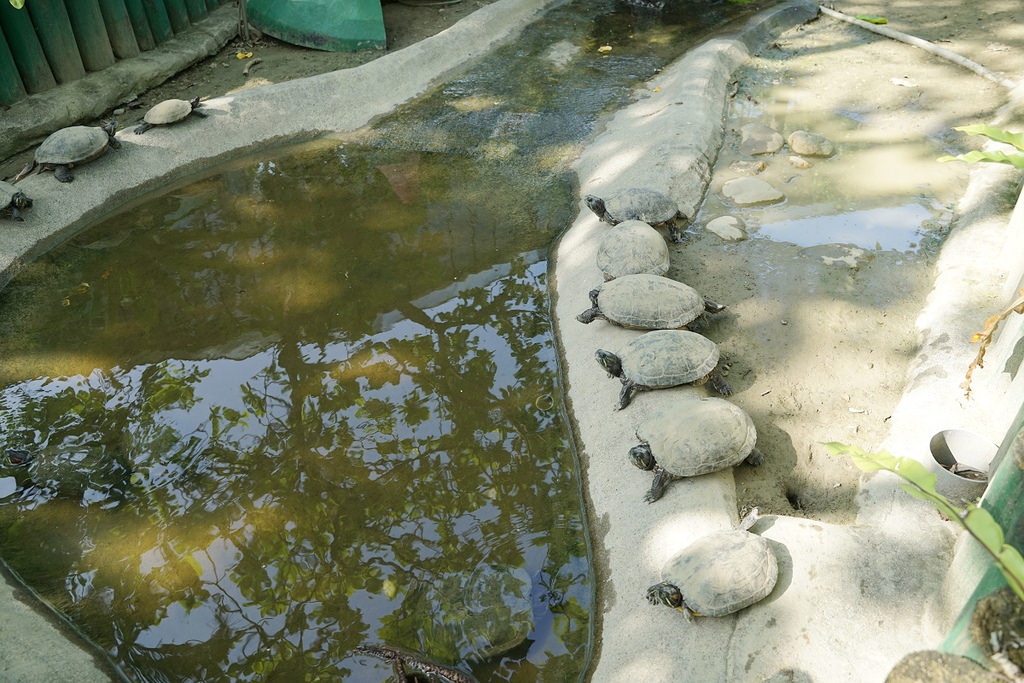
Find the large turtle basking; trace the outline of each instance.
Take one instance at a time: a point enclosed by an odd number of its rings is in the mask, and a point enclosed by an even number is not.
[[[619,378],[623,384],[619,400],[619,410],[629,406],[634,391],[664,388],[686,384],[698,385],[709,382],[715,391],[723,395],[731,395],[731,389],[724,379],[719,368],[720,353],[716,344],[697,333],[685,330],[656,330],[642,334],[625,345],[617,354],[599,348],[596,353],[597,362],[612,376]]]
[[[605,280],[610,280],[624,275],[642,273],[657,275],[662,275],[668,271],[670,266],[669,249],[661,235],[648,224],[638,220],[627,220],[614,226],[606,232],[599,245],[596,260],[598,268],[602,271]]]
[[[629,328],[650,330],[659,329],[702,328],[706,323],[705,313],[716,313],[722,311],[725,307],[704,297],[691,287],[678,281],[656,275],[634,274],[622,276],[606,283],[588,293],[593,306],[576,317],[578,321],[588,324],[599,317],[614,324]]]
[[[677,223],[677,219],[686,220],[686,216],[680,211],[675,201],[663,193],[643,188],[628,188],[620,191],[611,193],[602,198],[589,193],[584,198],[585,203],[601,220],[614,225],[629,220],[640,220],[652,226],[664,226],[668,229],[670,241],[681,243],[684,239],[682,230]]]
[[[690,544],[667,562],[661,570],[662,581],[646,589],[646,598],[653,605],[665,605],[681,611],[689,620],[692,616],[723,616],[736,612],[757,602],[768,596],[774,588],[778,577],[778,564],[776,556],[765,539],[748,531],[758,519],[756,508],[740,524],[739,528],[707,535]]]
[[[170,125],[181,121],[192,115],[205,118],[206,114],[198,109],[200,105],[200,97],[195,97],[189,100],[170,99],[159,102],[147,111],[143,118],[143,122],[135,128],[135,134],[141,134],[155,126]]]
[[[20,214],[21,209],[31,208],[33,203],[31,199],[15,185],[4,181],[0,181],[0,217],[10,217],[18,221],[24,220]]]
[[[37,149],[32,160],[14,180],[19,180],[34,172],[53,170],[58,182],[69,183],[75,179],[70,169],[98,158],[110,147],[119,148],[120,144],[115,137],[117,122],[112,121],[101,127],[73,126],[57,130],[46,138]]]
[[[683,401],[650,417],[638,426],[636,434],[641,443],[629,451],[629,461],[640,469],[654,472],[654,480],[644,499],[649,503],[660,499],[670,483],[681,478],[703,475],[737,465],[743,462],[757,466],[763,462],[763,455],[755,446],[757,435],[753,422],[747,413],[737,406],[721,398],[704,397]]]

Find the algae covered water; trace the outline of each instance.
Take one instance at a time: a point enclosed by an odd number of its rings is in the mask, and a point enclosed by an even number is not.
[[[323,141],[244,159],[134,205],[87,230],[32,265],[0,294],[0,449],[18,453],[0,463],[0,554],[13,570],[110,655],[129,677],[150,681],[319,680],[378,681],[388,677],[389,665],[353,651],[361,645],[388,645],[489,680],[575,680],[586,674],[591,648],[594,589],[574,454],[564,417],[546,291],[547,247],[577,211],[573,182],[564,169],[601,114],[633,97],[633,88],[741,8],[727,3],[680,5],[662,16],[634,12],[615,2],[560,5],[512,43],[354,141]]]

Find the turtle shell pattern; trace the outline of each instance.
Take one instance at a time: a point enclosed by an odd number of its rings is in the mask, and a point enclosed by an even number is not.
[[[643,273],[655,275],[661,275],[669,271],[670,261],[668,246],[658,232],[648,224],[638,220],[626,220],[609,229],[600,243],[597,255],[597,265],[607,280],[630,274]]]
[[[670,473],[679,476],[697,476],[734,466],[742,462],[752,451],[756,442],[756,429],[749,415],[739,407],[724,399],[713,397],[691,399],[654,415],[639,425],[636,432],[638,439],[648,444],[657,463]]]
[[[662,570],[662,580],[675,585],[681,592],[685,603],[692,611],[707,616],[723,616],[737,611],[755,603],[770,594],[776,583],[778,575],[777,559],[765,538],[743,530],[732,530],[714,533],[699,539],[685,548],[666,563]]]
[[[631,274],[607,282],[600,287],[597,299],[600,310],[610,321],[625,327],[640,329],[678,329],[692,322],[705,311],[704,299],[697,291],[685,284],[662,276],[645,274]]]
[[[655,191],[642,188],[629,188],[610,195],[604,198],[605,208],[610,218],[616,223],[628,220],[638,220],[651,224],[659,224],[674,218],[678,212],[678,208],[675,202],[665,194]]]
[[[715,343],[699,334],[684,330],[656,330],[644,334],[631,341],[617,354],[621,362],[624,377],[642,386],[658,388],[668,387],[694,382],[704,377],[716,367],[719,359],[719,350]]]
[[[164,125],[174,123],[182,120],[188,116],[192,111],[192,107],[189,101],[178,99],[168,99],[157,104],[148,110],[144,116],[144,120],[148,123],[154,125]]]
[[[80,126],[72,126],[55,131],[43,141],[37,149],[35,155],[35,161],[40,164],[49,164],[62,165],[84,163],[97,158],[104,152],[110,142],[110,138],[104,130],[98,127]]]

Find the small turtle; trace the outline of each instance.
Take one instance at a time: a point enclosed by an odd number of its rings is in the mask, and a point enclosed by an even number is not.
[[[66,183],[72,182],[74,178],[69,169],[96,159],[110,147],[119,148],[120,144],[115,137],[117,122],[112,121],[101,127],[73,126],[61,129],[48,136],[37,149],[33,159],[14,180],[19,180],[34,172],[53,170],[58,181]]]
[[[638,220],[627,220],[616,225],[609,230],[602,239],[597,252],[597,265],[607,281],[627,274],[645,273],[655,275],[662,275],[668,271],[670,264],[669,250],[664,240],[650,225]]]
[[[665,194],[655,191],[642,188],[628,188],[602,198],[592,194],[585,195],[584,202],[600,219],[613,225],[629,220],[639,220],[654,226],[664,226],[668,228],[670,241],[678,243],[684,241],[683,233],[676,221],[677,217],[686,221],[686,216],[680,212],[675,202]]]
[[[198,109],[200,105],[200,97],[195,97],[190,100],[170,99],[160,102],[149,109],[143,117],[143,122],[135,128],[135,134],[142,134],[154,126],[169,125],[182,121],[190,115],[206,118],[206,114]]]
[[[13,184],[4,181],[0,181],[0,217],[10,217],[18,221],[24,221],[19,210],[30,208],[33,204],[32,200]]]
[[[711,397],[686,400],[680,405],[656,414],[639,425],[636,434],[641,443],[629,451],[629,461],[640,469],[654,472],[654,480],[644,500],[650,503],[659,500],[669,484],[677,479],[702,475],[737,465],[743,462],[756,466],[762,464],[764,456],[756,447],[756,429],[749,415],[739,407],[723,399]]]
[[[748,531],[758,519],[755,508],[741,523],[738,529],[714,533],[699,539],[685,548],[666,563],[661,572],[662,582],[649,587],[646,592],[646,599],[653,605],[662,604],[680,610],[689,621],[692,616],[724,616],[756,603],[770,594],[778,579],[778,564],[776,556],[765,539]]]
[[[619,410],[628,406],[635,391],[663,388],[686,384],[699,385],[709,381],[715,391],[723,395],[731,395],[731,389],[724,379],[719,368],[719,350],[715,343],[696,333],[685,330],[658,330],[644,333],[631,341],[617,354],[599,348],[596,353],[597,362],[612,376],[619,378],[623,384],[619,400]]]
[[[580,322],[588,324],[599,317],[619,326],[637,329],[659,329],[702,328],[706,323],[705,313],[716,313],[722,311],[725,307],[702,296],[694,289],[683,283],[656,275],[635,274],[626,275],[606,283],[588,293],[593,306],[576,317]]]

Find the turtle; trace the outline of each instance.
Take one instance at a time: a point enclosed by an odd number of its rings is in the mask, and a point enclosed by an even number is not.
[[[774,588],[778,577],[778,559],[765,539],[748,531],[758,519],[756,507],[743,520],[737,529],[712,533],[695,541],[667,561],[661,571],[661,582],[646,589],[646,598],[653,605],[664,605],[680,610],[689,621],[694,616],[724,616],[745,608],[768,596]]]
[[[703,475],[737,465],[743,462],[755,466],[761,465],[765,457],[755,446],[757,435],[753,422],[747,413],[733,403],[717,397],[705,397],[686,400],[682,405],[657,413],[639,425],[635,433],[641,443],[629,450],[628,457],[631,463],[642,470],[654,472],[652,486],[643,499],[650,503],[659,500],[670,483],[681,478]]]
[[[668,271],[670,264],[669,250],[665,242],[655,229],[648,224],[638,220],[626,220],[612,227],[601,240],[597,255],[597,265],[604,275],[605,281],[628,274],[643,273],[662,275]]]
[[[688,219],[679,209],[675,201],[668,196],[658,191],[634,187],[612,193],[603,198],[589,193],[584,198],[586,205],[603,221],[615,225],[627,220],[639,220],[654,226],[664,226],[668,228],[670,242],[683,242],[683,233],[675,219]]]
[[[200,97],[195,97],[189,100],[175,99],[169,99],[159,102],[148,110],[143,118],[143,122],[136,127],[134,133],[141,134],[155,126],[168,125],[182,121],[190,115],[206,118],[206,114],[198,109],[200,105]]]
[[[0,181],[0,217],[10,217],[18,221],[24,220],[20,213],[20,209],[26,209],[31,207],[33,202],[27,195],[14,185],[4,181]]]
[[[716,313],[724,310],[724,306],[702,296],[694,289],[683,283],[662,276],[643,274],[631,274],[609,281],[588,293],[593,306],[576,317],[578,321],[588,324],[599,317],[622,327],[651,330],[660,329],[700,328],[706,325],[705,313]]]
[[[686,330],[657,330],[644,333],[631,341],[617,354],[601,349],[596,352],[597,361],[611,376],[619,378],[623,384],[619,400],[619,410],[628,406],[635,391],[663,388],[686,384],[698,385],[709,382],[714,390],[722,395],[731,395],[731,389],[722,376],[719,366],[720,351],[715,343],[699,334]]]
[[[104,153],[108,147],[119,148],[120,144],[115,137],[117,122],[112,121],[100,127],[78,126],[67,127],[54,132],[45,139],[36,150],[34,158],[16,178],[17,181],[32,173],[52,169],[57,180],[64,183],[72,182],[74,178],[69,169],[96,159]]]

